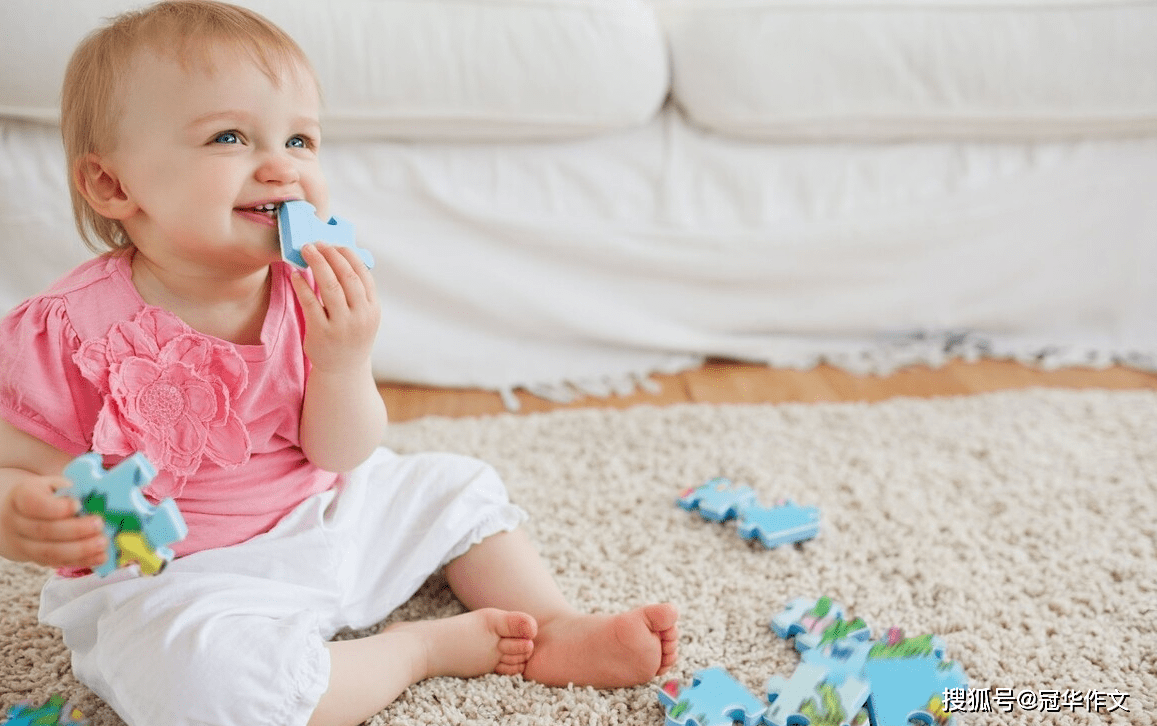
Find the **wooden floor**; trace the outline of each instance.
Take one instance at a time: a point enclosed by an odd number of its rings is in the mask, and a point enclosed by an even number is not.
[[[923,397],[971,394],[998,390],[1033,387],[1136,389],[1157,390],[1157,374],[1121,367],[1100,370],[1075,368],[1056,371],[1043,371],[1007,361],[954,362],[936,370],[923,367],[908,368],[886,377],[860,377],[826,366],[803,372],[715,360],[698,369],[678,374],[653,376],[659,391],[606,398],[587,398],[567,404],[557,404],[519,392],[520,414],[590,406],[624,408],[641,404],[664,405],[689,402],[712,403],[748,403],[874,401],[899,396]],[[388,384],[379,386],[392,421],[399,422],[432,415],[455,417],[491,415],[507,411],[498,394],[480,390],[434,388]]]

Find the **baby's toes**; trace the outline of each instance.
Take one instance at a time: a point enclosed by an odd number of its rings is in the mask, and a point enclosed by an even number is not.
[[[508,613],[504,625],[500,630],[500,638],[497,645],[500,656],[500,662],[495,672],[505,675],[512,675],[523,671],[533,652],[534,646],[533,638],[537,633],[537,623],[531,616],[521,613]]]
[[[659,633],[661,649],[661,657],[658,675],[666,673],[678,661],[678,626],[673,626]]]
[[[504,639],[517,639],[532,640],[537,634],[537,623],[533,617],[525,613],[517,612],[505,612],[496,629],[497,634]]]
[[[504,661],[520,659],[524,661],[529,659],[533,652],[534,644],[532,640],[519,638],[504,638],[499,641],[498,645],[498,649]]]
[[[509,638],[500,640],[498,647],[500,654],[499,662],[495,668],[495,673],[502,675],[513,675],[523,673],[528,662],[533,652],[533,640]]]

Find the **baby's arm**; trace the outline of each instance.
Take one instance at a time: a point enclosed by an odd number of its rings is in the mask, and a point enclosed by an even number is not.
[[[307,457],[319,467],[333,471],[348,471],[364,461],[380,443],[387,423],[386,410],[372,375],[371,354],[381,315],[373,278],[352,249],[318,244],[304,247],[301,254],[313,272],[317,287],[316,295],[301,275],[293,275],[293,284],[305,317],[306,328],[304,346],[312,367],[306,386],[300,428],[301,446]]]
[[[45,566],[79,568],[98,566],[105,561],[107,548],[102,519],[98,516],[75,517],[79,504],[75,499],[55,496],[55,491],[70,484],[61,474],[72,457],[0,420],[0,556],[10,560],[34,562]]]

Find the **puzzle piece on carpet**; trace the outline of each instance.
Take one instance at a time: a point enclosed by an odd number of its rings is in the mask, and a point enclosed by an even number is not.
[[[945,647],[942,639],[931,634],[904,639],[902,631],[894,628],[889,630],[884,640],[874,643],[868,654],[863,670],[864,676],[871,684],[871,694],[867,706],[872,726],[908,726],[912,720],[929,726],[954,723],[955,719],[944,710],[943,695],[946,689],[963,689],[967,687],[967,680],[960,662],[944,660]]]
[[[373,256],[366,250],[356,246],[353,224],[341,218],[332,217],[326,222],[317,217],[315,206],[304,200],[283,202],[278,209],[279,238],[283,260],[303,269],[307,267],[300,250],[309,243],[322,242],[332,245],[352,248],[367,267],[372,268],[374,264]]]
[[[71,496],[81,502],[81,514],[99,514],[105,519],[105,533],[109,542],[106,561],[94,571],[103,578],[119,567],[135,562],[139,564],[141,573],[148,575],[158,574],[175,555],[168,545],[181,541],[188,533],[187,526],[174,501],[168,498],[153,506],[144,496],[142,490],[156,475],[155,469],[142,454],[134,454],[107,471],[103,468],[101,456],[93,451],[75,459],[64,469],[64,475],[72,482],[72,486],[58,491],[59,495]]]
[[[835,726],[846,724],[863,724],[868,720],[868,714],[864,709],[870,693],[869,683],[854,676],[847,677],[838,682],[832,679],[827,668],[820,665],[805,662],[799,664],[791,678],[773,677],[766,683],[767,697],[770,702],[764,716],[764,722],[770,726],[793,726],[797,724],[828,724]]]
[[[801,662],[823,669],[826,673],[825,681],[838,685],[850,678],[865,680],[864,669],[871,650],[874,645],[874,641],[849,638],[843,638],[801,651]]]
[[[824,596],[816,599],[796,598],[778,615],[772,618],[770,626],[777,636],[784,639],[795,638],[795,647],[800,652],[845,638],[863,641],[870,639],[870,629],[860,617],[850,621],[845,620],[845,611],[842,605],[834,601],[830,597]]]
[[[688,511],[698,510],[702,518],[716,522],[723,522],[738,516],[745,507],[756,505],[756,495],[750,486],[734,484],[731,480],[724,477],[716,477],[699,486],[688,489],[677,499],[678,505]]]
[[[681,689],[674,679],[665,683],[658,693],[658,699],[667,711],[665,726],[732,726],[736,720],[747,726],[757,726],[763,718],[766,704],[751,693],[722,668],[713,667],[695,672],[691,686]]]
[[[793,543],[813,538],[818,534],[820,525],[820,513],[817,507],[801,507],[788,499],[771,507],[764,507],[754,503],[745,507],[739,512],[738,534],[745,539],[757,538],[768,549],[785,544]]]
[[[781,638],[795,638],[795,646],[801,653],[801,665],[791,680],[773,679],[768,683],[769,699],[790,693],[790,699],[776,707],[774,699],[765,720],[769,724],[836,723],[850,713],[854,724],[866,717],[873,726],[907,726],[914,721],[926,726],[955,724],[955,720],[945,708],[943,697],[948,690],[963,691],[968,686],[962,666],[957,662],[945,660],[946,647],[943,639],[931,634],[908,638],[897,628],[889,629],[881,640],[871,640],[869,629],[863,620],[846,621],[844,607],[828,597],[797,598],[770,621],[771,629]],[[860,710],[853,713],[849,708],[855,705],[861,683],[867,686],[867,697]],[[818,701],[801,700],[811,691],[815,689]],[[840,690],[850,682],[849,690]]]
[[[30,704],[18,704],[9,710],[4,721],[0,721],[0,726],[88,726],[89,722],[84,717],[80,710],[66,703],[64,697],[58,694],[53,694],[46,703],[34,709]]]

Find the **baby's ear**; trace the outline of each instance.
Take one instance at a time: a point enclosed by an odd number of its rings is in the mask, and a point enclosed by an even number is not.
[[[102,157],[95,153],[89,153],[78,160],[75,170],[75,179],[78,191],[98,214],[109,219],[124,220],[135,214],[138,208],[124,189],[116,173]]]

